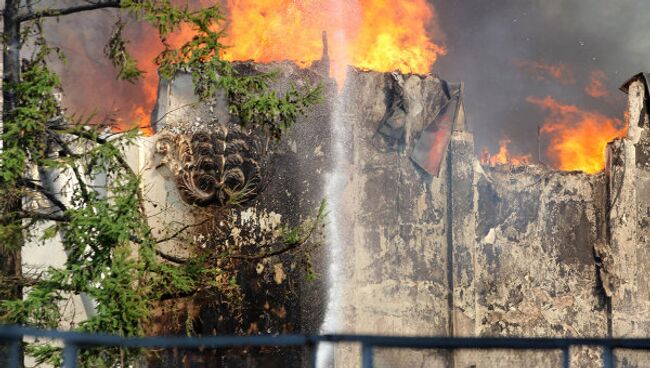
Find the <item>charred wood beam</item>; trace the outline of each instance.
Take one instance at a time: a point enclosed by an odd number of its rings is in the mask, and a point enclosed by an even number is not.
[[[89,1],[82,4],[58,8],[49,8],[41,10],[31,11],[29,10],[18,12],[16,19],[18,23],[26,21],[38,19],[46,17],[57,17],[81,12],[101,9],[106,8],[118,8],[122,5],[120,0],[99,0],[97,1]]]

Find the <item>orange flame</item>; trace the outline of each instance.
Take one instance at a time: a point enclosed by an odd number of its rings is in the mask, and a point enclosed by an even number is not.
[[[627,133],[627,125],[619,119],[614,119],[596,112],[582,110],[574,105],[565,105],[560,103],[548,95],[546,98],[527,97],[527,101],[536,105],[550,113],[544,121],[540,131],[550,136],[550,144],[546,153],[551,157],[553,165],[562,170],[572,171],[577,170],[589,173],[596,173],[604,169],[605,163],[605,151],[607,143],[618,137],[624,137]]]
[[[575,78],[571,69],[567,65],[561,64],[549,64],[537,61],[527,60],[519,60],[514,62],[515,66],[526,71],[532,75],[534,79],[541,81],[546,79],[549,76],[557,80],[564,85],[575,84]]]
[[[605,73],[601,70],[595,70],[590,73],[590,82],[585,88],[585,92],[590,96],[594,98],[598,98],[607,96],[608,92],[605,87],[604,83],[607,79]]]
[[[508,146],[512,141],[507,137],[499,140],[499,151],[494,155],[490,154],[488,147],[483,147],[481,152],[480,159],[482,165],[494,167],[498,165],[502,165],[509,164],[517,166],[529,164],[532,158],[532,154],[520,155],[512,155],[509,151]]]
[[[379,71],[399,70],[403,72],[427,73],[439,56],[445,54],[445,49],[432,41],[429,34],[442,38],[442,32],[438,29],[434,9],[424,0],[405,0],[398,2],[390,0],[227,0],[225,4],[229,13],[227,28],[228,37],[222,43],[230,46],[222,56],[227,60],[252,60],[260,62],[291,60],[304,67],[321,58],[323,50],[322,31],[328,31],[331,73],[341,87],[345,77],[347,64]],[[101,75],[95,71],[70,69],[63,82],[72,84],[89,83],[85,88],[70,88],[69,105],[79,112],[87,112],[87,108],[107,107],[112,104],[110,115],[116,116],[117,131],[140,126],[146,134],[152,133],[150,115],[157,100],[158,74],[154,59],[164,48],[152,26],[139,22],[125,28],[125,37],[133,41],[129,48],[145,73],[137,85],[112,80],[112,75]],[[167,43],[178,47],[194,35],[190,28],[184,28],[169,36]],[[99,92],[90,96],[83,91],[95,91],[99,85],[108,90],[116,91],[113,102]],[[78,27],[60,27],[71,33],[69,39],[84,40],[73,31]],[[192,5],[199,3],[203,6],[214,4],[217,0],[191,0]],[[89,63],[95,57],[86,57]],[[81,71],[89,75],[82,77]]]
[[[223,43],[233,46],[224,52],[223,57],[227,60],[252,60],[263,62],[290,60],[306,67],[322,56],[322,31],[326,31],[329,39],[329,55],[332,62],[331,73],[341,86],[345,78],[345,67],[349,64],[365,69],[370,69],[384,72],[398,70],[402,72],[426,74],[439,56],[446,53],[445,48],[430,40],[429,31],[439,38],[443,35],[437,27],[434,10],[426,0],[403,0],[399,2],[383,0],[227,0],[230,13],[230,23],[227,29],[228,36]]]

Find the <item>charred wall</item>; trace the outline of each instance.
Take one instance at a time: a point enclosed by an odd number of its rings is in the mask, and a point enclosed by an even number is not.
[[[609,144],[606,171],[596,175],[588,175],[578,172],[561,172],[536,166],[481,168],[470,150],[458,150],[454,137],[450,146],[452,180],[449,185],[452,201],[452,246],[454,334],[480,336],[633,337],[648,336],[649,310],[647,284],[648,244],[650,232],[648,225],[650,194],[648,190],[648,143],[647,87],[645,78],[635,77],[625,88],[629,96],[628,114],[630,118],[628,135]],[[561,365],[559,353],[485,352],[460,352],[455,355],[455,366],[497,367]],[[600,351],[581,347],[570,352],[572,366],[587,367],[600,366]],[[626,368],[647,366],[649,354],[620,351],[617,356],[618,363]],[[458,232],[458,228],[476,235],[474,243]],[[474,229],[464,216],[475,217]],[[467,183],[473,180],[472,190],[467,191]]]
[[[447,219],[446,173],[444,169],[439,177],[430,176],[411,161],[409,156],[421,131],[430,124],[446,99],[441,80],[433,76],[397,75],[351,70],[348,74],[347,90],[343,91],[344,101],[344,125],[347,129],[346,153],[348,160],[345,170],[346,184],[341,194],[345,205],[342,211],[347,224],[340,231],[345,233],[343,275],[343,290],[339,306],[343,321],[342,332],[366,334],[415,335],[446,335],[449,331],[446,237]],[[377,350],[375,365],[379,367],[412,366],[438,366],[447,363],[448,355],[430,351],[407,351]],[[354,367],[358,365],[357,350],[341,348],[336,355],[336,367]],[[400,132],[387,136],[377,133],[380,125],[392,118],[391,127]]]
[[[607,172],[609,191],[608,205],[610,210],[607,219],[609,224],[608,243],[610,247],[607,251],[611,261],[607,264],[606,275],[610,281],[610,290],[612,305],[612,335],[616,337],[646,337],[650,335],[650,292],[647,287],[650,281],[650,277],[646,271],[650,258],[648,246],[650,242],[650,155],[650,125],[648,115],[648,74],[636,76],[624,86],[629,96],[628,110],[629,122],[628,138],[614,141],[608,148],[608,159]],[[650,358],[650,354],[625,352],[619,354],[619,361],[623,367],[643,367]]]
[[[338,169],[345,179],[339,195],[341,206],[333,210],[340,220],[343,283],[335,286],[341,294],[335,306],[342,322],[340,332],[403,335],[504,336],[646,336],[650,334],[650,296],[648,288],[650,193],[650,142],[647,112],[647,86],[641,77],[628,85],[630,126],[628,137],[610,144],[606,171],[596,175],[558,171],[539,166],[481,168],[474,152],[473,137],[464,124],[454,127],[437,176],[425,172],[409,158],[418,140],[448,99],[443,81],[433,76],[406,75],[348,70],[346,89],[337,91],[320,66],[303,70],[289,63],[240,65],[251,71],[280,71],[276,88],[283,90],[291,83],[325,83],[326,101],[303,118],[281,144],[273,146],[264,164],[267,183],[249,211],[230,213],[240,231],[243,217],[261,225],[280,219],[294,225],[312,215],[325,193],[329,173]],[[247,322],[257,327],[248,332],[317,332],[325,313],[327,290],[328,247],[323,245],[311,255],[320,277],[317,281],[305,281],[304,267],[286,257],[242,266],[239,277],[246,290]],[[377,367],[504,367],[560,365],[560,353],[399,351],[377,350]],[[214,128],[211,122],[228,120],[222,96],[207,104],[185,106],[193,97],[187,93],[187,77],[180,76],[172,83],[161,83],[158,108],[159,130],[180,134]],[[216,215],[180,202],[170,175],[150,164],[146,180],[153,183],[151,197],[173,208],[163,216],[184,218]],[[335,164],[331,150],[332,118],[342,119],[345,161]],[[292,350],[269,355],[264,366],[305,363],[303,352]],[[601,353],[590,349],[577,349],[571,353],[573,366],[592,367]],[[358,366],[357,347],[342,347],[335,352],[336,367]],[[199,306],[203,333],[223,332],[216,325],[207,323],[216,311],[208,306]],[[642,356],[622,352],[618,361],[628,367],[642,367]],[[252,247],[262,236],[249,229],[243,239],[229,239]],[[261,363],[250,358],[229,362],[238,366],[254,366]],[[273,313],[281,307],[288,313],[282,319]],[[290,277],[276,279],[278,266]],[[379,134],[388,123],[391,134]],[[184,251],[181,243],[169,246]]]
[[[243,73],[278,72],[273,88],[278,91],[286,91],[292,86],[323,85],[324,101],[302,117],[281,142],[263,139],[259,132],[247,132],[247,150],[257,153],[251,157],[260,171],[260,181],[255,185],[259,194],[242,206],[222,206],[217,203],[188,203],[187,194],[183,197],[188,188],[180,187],[176,161],[185,162],[185,157],[173,157],[168,150],[159,148],[161,140],[185,140],[190,142],[200,135],[232,135],[238,128],[230,119],[223,94],[199,104],[194,95],[190,74],[179,73],[173,81],[161,81],[158,102],[153,119],[156,123],[156,134],[148,140],[152,152],[145,154],[144,176],[147,183],[148,207],[155,230],[162,236],[177,224],[206,223],[202,226],[190,228],[186,235],[167,243],[163,249],[176,257],[194,249],[220,251],[215,242],[226,243],[239,253],[253,255],[267,252],[264,246],[280,240],[283,227],[294,227],[316,216],[323,194],[323,174],[329,170],[329,128],[331,95],[335,93],[333,82],[318,68],[302,69],[291,63],[258,64],[240,63],[236,67]],[[241,286],[242,315],[236,317],[215,298],[195,297],[155,312],[157,333],[177,334],[184,332],[182,324],[174,323],[189,316],[194,322],[193,329],[196,334],[318,333],[325,305],[324,276],[308,281],[308,267],[312,266],[318,275],[326,275],[326,263],[318,260],[325,259],[322,234],[316,233],[307,258],[301,251],[262,259],[246,260],[237,263],[237,284]],[[212,357],[203,363],[212,366],[262,367],[301,366],[307,357],[303,349],[257,349]],[[228,320],[232,318],[240,318],[244,330],[238,330]],[[228,152],[229,139],[225,138],[223,142]],[[182,364],[167,360],[166,364]]]
[[[598,278],[598,267],[594,254],[594,245],[601,241],[605,184],[603,175],[590,176],[582,173],[558,172],[532,166],[522,167],[503,167],[479,171],[476,189],[478,197],[477,210],[475,297],[473,305],[475,316],[473,336],[546,336],[559,337],[578,336],[607,336],[607,302]],[[505,356],[500,353],[477,355],[470,359],[479,366],[486,366],[486,359],[492,367],[524,366],[536,361],[540,366],[561,365],[560,353],[511,353]],[[594,350],[572,351],[573,366],[591,366],[598,355]]]

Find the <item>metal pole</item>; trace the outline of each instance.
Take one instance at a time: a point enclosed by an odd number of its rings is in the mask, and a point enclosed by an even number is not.
[[[308,355],[309,361],[309,365],[307,365],[311,368],[316,368],[317,364],[317,354],[318,344],[313,342],[311,342],[307,344]]]
[[[604,362],[604,368],[615,368],[614,355],[612,348],[609,346],[604,346],[603,358]]]
[[[373,366],[373,346],[367,343],[362,343],[362,368],[372,368]]]
[[[20,359],[21,355],[22,339],[16,339],[11,341],[9,344],[9,359],[8,363],[10,368],[21,368]]]
[[[563,368],[570,368],[570,351],[569,347],[565,347],[567,348],[562,349],[563,355]]]
[[[63,349],[63,368],[77,368],[77,351],[78,351],[77,347],[74,343],[66,342]]]

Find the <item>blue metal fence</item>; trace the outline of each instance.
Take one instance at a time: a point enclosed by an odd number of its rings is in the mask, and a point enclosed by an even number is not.
[[[650,350],[650,338],[615,339],[605,338],[524,338],[502,337],[417,337],[361,335],[278,335],[232,336],[178,337],[143,337],[127,338],[111,335],[81,333],[39,329],[16,326],[0,326],[0,339],[9,345],[9,368],[19,367],[23,337],[42,338],[62,341],[63,345],[64,368],[77,368],[77,355],[80,348],[105,347],[138,348],[222,348],[264,346],[287,347],[307,347],[311,349],[311,365],[315,366],[315,352],[319,343],[356,343],[361,345],[361,367],[366,368],[373,368],[373,349],[378,348],[441,349],[451,350],[468,349],[562,350],[564,368],[570,367],[570,347],[583,346],[599,347],[603,349],[603,364],[605,368],[614,368],[615,362],[614,349]]]

